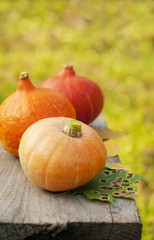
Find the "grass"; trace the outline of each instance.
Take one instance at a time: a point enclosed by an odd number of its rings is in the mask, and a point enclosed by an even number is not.
[[[139,188],[139,195],[136,199],[138,208],[143,222],[143,229],[142,240],[154,240],[154,184],[153,180],[154,164],[154,113],[153,109],[154,95],[154,73],[153,69],[154,57],[154,30],[153,26],[154,18],[154,2],[151,0],[122,1],[82,0],[67,1],[63,0],[43,1],[39,0],[35,1],[23,0],[16,1],[6,0],[1,0],[0,3],[0,74],[0,103],[15,90],[18,82],[18,73],[27,70],[34,85],[38,86],[50,76],[56,75],[61,69],[64,63],[69,63],[74,64],[75,71],[79,75],[86,76],[99,84],[105,96],[105,105],[103,112],[110,128],[130,132],[129,136],[117,141],[121,149],[120,157],[123,164],[129,164],[138,173],[147,177]]]

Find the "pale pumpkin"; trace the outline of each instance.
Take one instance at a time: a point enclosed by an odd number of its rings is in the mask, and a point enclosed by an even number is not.
[[[60,93],[50,89],[45,89],[35,88],[30,81],[27,73],[23,71],[20,75],[20,79],[16,91],[3,101],[0,107],[0,144],[8,151],[13,154],[18,156],[18,150],[19,144],[21,137],[24,132],[30,125],[39,120],[44,118],[51,117],[57,117],[62,116],[75,118],[76,116],[75,110],[72,104],[67,97]]]
[[[35,123],[28,128],[23,135],[19,147],[19,156],[22,168],[27,177],[36,185],[44,189],[51,191],[63,191],[73,189],[83,185],[88,182],[101,172],[105,165],[107,154],[103,141],[94,129],[84,123],[68,118],[59,117],[57,118],[49,118],[41,120]]]
[[[53,89],[60,92],[70,99],[76,111],[76,118],[81,121],[87,124],[91,123],[92,121],[96,119],[96,118],[102,110],[104,105],[104,98],[103,93],[101,89],[96,83],[91,80],[87,78],[76,75],[76,74],[72,66],[66,65],[58,75],[50,78],[43,82],[42,86],[40,87]]]

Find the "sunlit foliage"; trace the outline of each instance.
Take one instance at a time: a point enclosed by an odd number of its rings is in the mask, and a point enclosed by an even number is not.
[[[143,184],[140,188],[139,195],[136,199],[143,224],[143,240],[152,240],[154,233],[154,183],[152,182],[154,169],[154,99],[154,0],[140,0],[136,1],[130,0],[123,1],[87,0],[67,0],[38,1],[22,0],[0,0],[0,7],[0,103],[10,94],[15,90],[17,85],[19,72],[24,71],[28,71],[34,84],[38,86],[49,77],[55,75],[60,71],[63,64],[73,64],[78,75],[82,75],[87,77],[98,83],[104,92],[105,100],[105,106],[103,111],[109,127],[113,129],[130,132],[128,136],[117,141],[121,150],[120,157],[123,164],[129,164],[135,171],[146,177]]]

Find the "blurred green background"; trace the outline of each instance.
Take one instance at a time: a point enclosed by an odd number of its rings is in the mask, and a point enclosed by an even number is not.
[[[154,168],[154,0],[133,0],[119,1],[112,0],[108,1],[98,0],[66,0],[42,0],[33,1],[27,0],[0,0],[0,7],[0,103],[15,90],[18,82],[18,74],[22,71],[28,71],[32,82],[36,86],[40,86],[41,83],[49,77],[57,74],[61,69],[64,64],[73,64],[76,72],[78,75],[87,77],[98,83],[104,93],[105,99],[105,105],[103,111],[109,128],[124,131],[130,132],[130,134],[124,138],[117,141],[121,150],[120,157],[123,164],[128,164],[138,173],[146,177],[143,183],[139,184],[139,194],[136,198],[137,204],[143,223],[143,229],[142,240],[154,240],[154,184],[153,180]]]

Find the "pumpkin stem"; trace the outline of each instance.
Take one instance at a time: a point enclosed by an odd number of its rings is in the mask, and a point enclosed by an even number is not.
[[[73,69],[73,65],[66,64],[62,67],[65,69]]]
[[[62,71],[58,74],[62,75],[63,77],[74,76],[75,74],[75,72],[73,68],[73,65],[65,64],[63,67]]]
[[[70,76],[68,77],[73,76],[75,75],[75,72],[73,68],[73,65],[65,64],[63,67],[63,68],[59,74],[60,75],[62,75],[63,77],[67,77]]]
[[[71,119],[64,127],[64,133],[65,133],[70,136],[74,137],[78,137],[82,136],[81,127],[81,122],[80,122],[76,120]]]
[[[17,88],[17,90],[31,90],[35,89],[35,88],[31,82],[29,78],[29,76],[27,72],[21,72],[19,75],[19,82]]]
[[[29,78],[28,73],[26,72],[21,72],[19,75],[19,79],[25,79]]]

